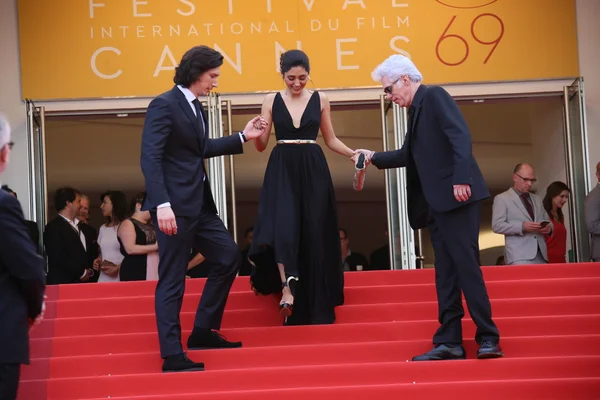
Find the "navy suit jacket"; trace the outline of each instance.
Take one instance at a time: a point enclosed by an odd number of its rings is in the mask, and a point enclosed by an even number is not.
[[[40,314],[42,305],[46,279],[45,274],[45,264],[36,247],[31,240],[18,200],[0,190],[0,327],[0,363],[23,364],[29,363],[29,319],[33,319]]]
[[[204,159],[223,155],[243,153],[243,147],[239,134],[216,139],[208,139],[207,115],[202,109],[205,125],[201,126],[185,96],[178,87],[174,85],[173,89],[158,96],[152,100],[148,107],[142,135],[141,167],[146,183],[146,196],[143,207],[144,210],[155,210],[158,205],[169,202],[176,217],[194,217],[199,215],[203,207],[216,211],[204,165]]]
[[[429,206],[435,212],[446,212],[476,201],[480,201],[491,196],[478,165],[473,155],[470,131],[458,106],[446,90],[440,87],[420,85],[414,96],[409,112],[409,125],[407,134],[401,150],[375,153],[371,161],[378,169],[406,167],[409,221],[414,230],[426,227],[429,214]],[[468,184],[471,188],[471,198],[466,202],[458,202],[454,196],[453,185]]]

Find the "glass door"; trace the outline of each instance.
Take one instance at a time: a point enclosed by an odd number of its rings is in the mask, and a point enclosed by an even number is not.
[[[237,242],[237,229],[234,164],[234,155],[215,157],[207,160],[207,170],[212,192],[218,213],[225,226],[230,232]],[[232,135],[232,108],[231,101],[223,101],[218,93],[211,93],[208,97],[206,108],[208,116],[209,134],[209,138],[215,139],[223,137],[227,132],[227,135]],[[231,190],[231,198],[229,202],[227,196],[227,187],[229,186]],[[229,210],[227,204],[231,205]],[[231,218],[228,217],[231,212]]]
[[[385,180],[389,246],[390,252],[390,261],[391,269],[416,269],[418,260],[422,260],[422,256],[417,257],[415,242],[415,233],[409,225],[407,207],[406,180],[406,173],[404,168],[385,170]],[[401,108],[396,104],[388,101],[383,94],[380,98],[382,124],[383,146],[384,151],[396,150],[402,147],[407,127],[407,112],[405,108]],[[416,238],[421,238],[419,231]]]
[[[27,155],[29,168],[28,179],[28,188],[30,200],[29,205],[29,219],[36,222],[40,233],[43,233],[47,220],[47,203],[48,205],[47,190],[46,161],[45,134],[45,111],[44,107],[38,107],[30,100],[26,100],[26,132],[28,148],[28,153]],[[40,241],[36,245],[43,250],[43,235],[40,234]]]
[[[563,98],[564,102],[565,140],[565,154],[567,177],[567,184],[571,190],[571,200],[569,208],[569,215],[572,252],[568,258],[573,262],[584,262],[590,260],[590,239],[586,227],[584,213],[584,200],[592,185],[589,167],[588,142],[586,125],[585,104],[583,78],[580,77],[574,81],[572,85],[564,87]]]
[[[214,199],[218,214],[227,228],[228,223],[227,214],[227,206],[225,184],[226,183],[225,174],[224,156],[219,156],[208,159],[206,168],[211,188],[212,194]],[[208,118],[208,134],[210,139],[215,139],[223,137],[222,106],[219,93],[210,93],[207,100],[206,107]]]

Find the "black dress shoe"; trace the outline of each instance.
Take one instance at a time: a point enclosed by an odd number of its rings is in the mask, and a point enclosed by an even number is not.
[[[477,358],[479,359],[500,358],[504,356],[504,354],[498,342],[488,340],[482,342],[479,349],[477,353]]]
[[[464,349],[461,345],[436,344],[432,350],[428,352],[418,356],[413,357],[412,361],[423,361],[446,360],[451,360],[466,359],[466,353]]]
[[[163,363],[162,370],[164,372],[183,372],[200,371],[204,371],[204,363],[196,363],[189,359],[185,353],[176,355],[165,358]]]
[[[232,342],[228,341],[221,335],[218,332],[207,329],[201,330],[194,330],[188,339],[187,344],[188,349],[193,350],[215,349],[222,348],[238,348],[242,347],[242,342]]]

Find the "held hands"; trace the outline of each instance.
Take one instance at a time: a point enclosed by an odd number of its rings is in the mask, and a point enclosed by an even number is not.
[[[254,118],[248,122],[243,132],[248,140],[252,140],[257,138],[264,134],[267,124],[263,117],[259,115]]]
[[[375,152],[370,150],[362,149],[359,149],[355,150],[351,158],[352,161],[355,165],[358,158],[361,153],[365,155],[365,166],[368,166],[371,162],[371,160]]]

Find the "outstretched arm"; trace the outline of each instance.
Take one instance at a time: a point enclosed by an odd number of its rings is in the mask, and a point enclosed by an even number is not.
[[[355,152],[347,146],[340,140],[335,135],[331,120],[331,109],[329,100],[325,93],[319,92],[322,107],[321,116],[321,123],[320,128],[324,138],[325,143],[330,149],[339,154],[348,157],[352,157]]]
[[[256,149],[260,152],[262,152],[266,149],[270,135],[272,127],[272,107],[275,96],[275,94],[268,94],[265,98],[263,102],[262,107],[261,114],[266,124],[264,133],[256,139],[255,144]]]

